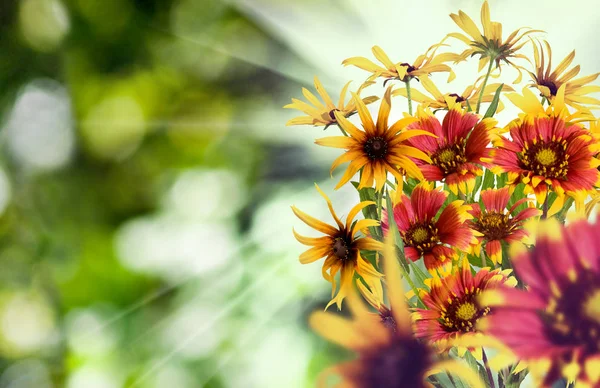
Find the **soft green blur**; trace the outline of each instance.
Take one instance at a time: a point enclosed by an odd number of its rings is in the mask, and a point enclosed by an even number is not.
[[[217,0],[0,0],[0,119],[2,155],[0,165],[0,388],[216,387],[311,387],[318,371],[331,361],[320,351],[329,348],[305,327],[309,312],[325,304],[328,290],[317,266],[301,268],[296,259],[301,248],[293,241],[290,205],[302,201],[307,206],[314,199],[312,181],[328,177],[326,167],[307,154],[306,147],[320,130],[310,135],[283,127],[287,117],[281,108],[301,85],[283,74],[316,72],[274,36],[233,5]]]

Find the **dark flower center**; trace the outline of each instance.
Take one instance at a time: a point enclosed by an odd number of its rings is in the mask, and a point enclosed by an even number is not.
[[[413,66],[408,63],[402,63],[399,65],[404,66],[408,67],[407,68],[407,74],[412,72],[416,70],[417,70],[417,68]]]
[[[452,93],[448,96],[455,97],[455,101],[458,103],[464,102],[466,99],[459,95],[455,93]]]
[[[444,311],[441,312],[440,321],[447,332],[470,332],[475,330],[477,320],[482,317],[489,314],[491,308],[487,307],[481,307],[477,301],[477,297],[481,290],[478,287],[474,290],[465,290],[465,295],[459,298],[454,298]]]
[[[410,387],[418,388],[425,387],[424,373],[431,367],[433,355],[427,345],[405,334],[394,333],[390,341],[384,345],[360,355],[360,368],[357,372],[354,379],[355,386],[362,388],[401,388]]]
[[[375,160],[382,159],[386,156],[388,148],[388,144],[386,140],[382,137],[373,137],[368,139],[364,145],[364,151],[371,160]]]
[[[466,139],[461,139],[456,143],[440,149],[431,157],[433,164],[441,169],[445,176],[455,172],[463,164],[467,162],[466,153]]]
[[[545,311],[539,313],[546,324],[545,326],[548,337],[554,343],[560,346],[573,346],[582,347],[584,355],[597,354],[600,350],[600,274],[593,271],[580,269],[575,277],[566,276],[558,281],[558,287],[561,296],[552,296]]]
[[[337,111],[339,112],[340,110],[336,108],[329,111],[329,116],[333,121],[337,121],[335,116],[335,112]]]
[[[507,236],[511,231],[512,226],[509,218],[509,214],[503,214],[495,212],[483,213],[480,218],[474,223],[474,229],[483,234],[488,241],[495,240],[501,240]]]
[[[347,260],[349,255],[349,249],[348,247],[349,245],[344,238],[340,237],[336,238],[335,237],[334,243],[332,247],[333,254],[340,260]]]
[[[553,81],[549,80],[543,80],[538,84],[541,86],[546,86],[550,91],[551,96],[555,96],[557,95],[558,87]]]
[[[418,250],[422,254],[430,250],[439,242],[437,227],[431,223],[418,223],[411,226],[405,234],[404,239],[406,245],[413,247]]]
[[[519,153],[520,160],[525,169],[531,171],[536,175],[563,180],[567,179],[568,167],[568,162],[569,156],[566,152],[568,142],[564,139],[557,139],[557,140],[546,143],[540,141],[532,144],[526,144],[523,152]]]
[[[381,323],[387,328],[395,332],[396,332],[397,328],[396,322],[392,314],[391,310],[386,307],[387,306],[382,306],[381,308],[380,306],[379,314],[381,319]]]

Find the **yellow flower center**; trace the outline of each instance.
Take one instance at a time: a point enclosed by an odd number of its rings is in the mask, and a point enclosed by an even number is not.
[[[461,319],[466,321],[472,319],[475,315],[477,312],[475,305],[469,302],[468,302],[461,304],[458,308],[456,312],[456,316]]]
[[[584,311],[587,317],[600,324],[600,289],[598,289],[588,298],[584,304]]]
[[[413,241],[417,243],[421,243],[427,240],[429,236],[429,234],[426,229],[422,227],[417,227],[413,232],[411,238],[412,236]]]
[[[450,149],[445,149],[439,153],[438,158],[442,163],[448,163],[454,160],[454,159],[456,155],[454,151]]]
[[[539,150],[535,156],[537,162],[544,166],[549,166],[555,163],[557,158],[557,155],[552,149],[544,148],[540,150]]]

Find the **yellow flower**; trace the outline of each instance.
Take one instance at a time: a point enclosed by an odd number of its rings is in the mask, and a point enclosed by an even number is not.
[[[406,117],[389,126],[388,121],[391,108],[391,85],[386,91],[380,107],[376,123],[375,124],[365,105],[355,93],[354,98],[364,131],[360,130],[339,113],[334,112],[339,124],[350,136],[335,136],[318,139],[314,142],[320,145],[346,149],[347,151],[332,163],[331,172],[342,163],[351,162],[336,188],[337,189],[349,181],[362,168],[362,174],[358,188],[371,187],[375,181],[376,190],[380,191],[384,187],[387,177],[387,172],[392,173],[398,181],[402,181],[404,171],[410,176],[422,180],[423,175],[414,162],[409,157],[415,158],[431,162],[430,157],[416,148],[406,145],[405,141],[415,136],[424,135],[436,137],[432,133],[421,130],[404,130],[407,125],[417,120],[412,117]]]
[[[600,105],[600,100],[586,95],[600,91],[600,86],[596,86],[586,85],[597,79],[600,73],[598,73],[572,80],[581,72],[579,64],[567,71],[575,56],[574,50],[562,60],[560,64],[552,71],[552,64],[551,59],[552,55],[551,48],[548,42],[544,40],[548,59],[546,67],[546,57],[544,48],[534,45],[534,53],[536,73],[529,72],[533,81],[531,86],[536,87],[545,98],[551,101],[555,98],[560,87],[565,85],[564,102],[578,110],[585,109],[581,104]]]
[[[562,84],[559,88],[556,94],[547,107],[545,107],[538,97],[527,87],[523,88],[522,94],[516,93],[508,93],[506,96],[514,105],[521,109],[523,113],[519,114],[519,119],[516,121],[531,120],[542,117],[558,117],[565,121],[566,126],[576,123],[594,121],[595,119],[589,109],[583,107],[573,112],[569,111],[566,105],[565,100],[566,85]],[[512,121],[507,128],[513,125]]]
[[[459,56],[460,61],[465,60],[469,57],[479,55],[480,59],[479,66],[479,72],[487,65],[492,66],[491,61],[495,61],[496,67],[500,69],[500,65],[501,61],[515,68],[519,74],[514,83],[519,83],[522,78],[521,69],[526,70],[521,66],[514,63],[512,59],[519,58],[530,61],[526,56],[517,52],[528,42],[522,39],[527,35],[536,32],[542,32],[544,31],[521,28],[512,32],[504,41],[502,37],[502,23],[491,21],[488,2],[486,0],[481,7],[481,23],[483,27],[483,33],[477,26],[471,18],[465,13],[459,10],[458,14],[451,14],[450,16],[453,20],[467,35],[460,33],[449,33],[446,38],[451,37],[462,41],[470,47],[463,51]],[[520,33],[524,29],[527,31]]]
[[[430,47],[425,54],[420,55],[412,64],[399,62],[395,64],[379,46],[373,46],[372,51],[376,58],[383,66],[378,65],[366,58],[362,57],[353,57],[345,60],[341,63],[346,66],[352,65],[372,73],[367,82],[372,81],[379,77],[385,78],[389,80],[395,79],[405,81],[415,78],[424,78],[430,74],[437,72],[449,72],[448,83],[456,77],[450,66],[446,65],[445,62],[456,61],[458,56],[452,53],[445,53],[436,55],[436,51],[441,45],[437,44]]]
[[[291,119],[286,124],[286,126],[311,124],[317,126],[329,126],[338,123],[334,112],[338,112],[344,117],[348,117],[356,112],[356,104],[352,99],[345,105],[345,99],[350,82],[345,85],[340,94],[340,99],[337,107],[333,102],[321,83],[315,75],[314,82],[317,93],[321,96],[323,103],[312,93],[306,88],[302,89],[303,94],[309,103],[293,98],[292,103],[283,107],[287,109],[295,109],[304,112],[308,116],[302,116]],[[369,104],[378,100],[379,98],[375,96],[370,96],[360,100],[365,104]],[[359,95],[362,90],[374,82],[366,82],[355,92]]]
[[[425,108],[450,110],[455,103],[459,103],[463,107],[470,107],[474,108],[477,104],[481,91],[481,85],[477,86],[477,84],[468,86],[461,94],[455,93],[447,93],[443,94],[436,86],[431,79],[425,77],[420,80],[423,87],[432,97],[428,96],[415,89],[411,89],[411,96],[412,100],[421,103]],[[492,101],[500,84],[495,83],[485,86],[481,102],[488,103]],[[392,93],[392,96],[402,96],[406,97],[407,93],[405,88],[399,88]],[[504,85],[501,91],[515,91],[511,86]],[[504,107],[503,103],[499,101],[497,112],[502,111]]]
[[[411,329],[411,320],[404,297],[403,286],[395,252],[395,245],[391,233],[385,244],[384,264],[388,298],[390,305],[386,319],[373,319],[374,316],[360,299],[355,290],[349,296],[349,303],[352,319],[345,318],[334,314],[319,311],[312,314],[309,323],[317,333],[334,343],[357,353],[357,358],[331,367],[324,371],[317,382],[318,387],[330,386],[325,382],[330,375],[335,374],[342,378],[339,387],[369,388],[374,387],[398,387],[424,388],[432,385],[425,380],[429,376],[446,371],[459,377],[471,387],[479,388],[484,386],[476,373],[464,364],[450,359],[439,359],[435,350],[430,344],[416,339]]]
[[[353,277],[355,273],[361,276],[370,287],[382,287],[379,279],[382,275],[366,260],[361,255],[360,250],[382,250],[383,244],[369,237],[356,237],[357,232],[365,228],[379,225],[378,220],[364,219],[353,223],[354,219],[362,209],[375,203],[371,201],[363,201],[352,208],[347,217],[345,224],[338,218],[328,197],[315,185],[318,191],[326,201],[330,211],[337,225],[333,226],[316,219],[292,206],[292,210],[296,216],[309,226],[327,235],[317,238],[304,237],[293,231],[295,237],[301,243],[312,247],[300,255],[299,259],[302,264],[311,263],[321,258],[326,257],[322,270],[322,274],[325,279],[332,283],[332,300],[328,303],[327,308],[335,302],[340,310],[342,302],[351,289]],[[336,296],[336,283],[335,276],[340,271],[340,287]]]

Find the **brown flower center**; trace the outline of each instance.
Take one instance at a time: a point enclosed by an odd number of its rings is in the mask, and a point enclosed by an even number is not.
[[[332,247],[333,254],[340,260],[347,260],[349,255],[348,243],[346,242],[344,238],[338,237],[339,238],[335,238],[334,243]]]
[[[512,226],[509,218],[509,214],[503,214],[495,212],[483,213],[480,218],[475,223],[475,229],[484,235],[487,240],[501,240],[509,234]]]
[[[329,116],[333,121],[337,121],[336,116],[335,118],[335,114],[336,110],[338,113],[340,110],[336,108],[329,111]]]
[[[558,87],[553,81],[549,80],[543,80],[539,83],[540,86],[544,86],[547,87],[550,91],[551,96],[555,96],[557,95]]]
[[[412,225],[406,233],[404,237],[405,243],[408,246],[414,247],[416,249],[422,254],[432,249],[435,245],[439,243],[438,230],[434,224],[430,223],[417,223],[419,224]]]
[[[452,93],[448,96],[455,97],[455,101],[458,103],[464,102],[466,99],[459,95],[455,93]]]
[[[526,144],[524,150],[519,154],[521,162],[525,169],[531,171],[536,175],[563,180],[566,179],[568,171],[568,162],[569,156],[566,152],[568,142],[564,139],[558,139],[547,143],[541,142],[536,142],[532,144]]]
[[[480,288],[470,293],[467,289],[465,295],[460,298],[454,298],[447,307],[446,310],[441,312],[440,320],[442,324],[448,332],[467,332],[474,331],[478,319],[489,314],[491,308],[480,306],[477,300],[477,296],[480,292]]]
[[[373,137],[368,139],[364,145],[364,151],[371,160],[376,160],[385,158],[387,154],[388,148],[388,144],[386,140],[382,137]]]
[[[468,161],[465,155],[466,151],[466,139],[463,139],[455,144],[449,145],[439,150],[431,157],[433,164],[441,169],[445,176],[455,172],[463,164]]]
[[[545,323],[546,331],[550,340],[557,345],[572,346],[581,346],[585,354],[598,353],[600,349],[600,273],[589,270],[580,270],[577,274],[573,272],[568,276],[559,279],[557,283],[550,286],[554,289],[560,289],[559,293],[554,292],[545,311],[541,311],[540,314]]]
[[[394,332],[389,341],[372,349],[368,349],[360,354],[358,373],[353,373],[351,377],[353,386],[362,387],[396,388],[405,387],[423,388],[430,385],[425,383],[424,374],[431,366],[433,361],[433,355],[428,345],[406,334]]]

